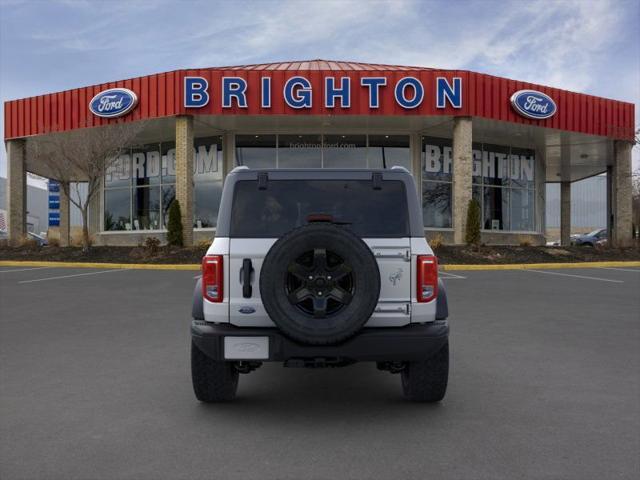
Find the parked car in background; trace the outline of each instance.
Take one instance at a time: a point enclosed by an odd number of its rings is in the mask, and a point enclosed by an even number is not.
[[[605,229],[600,229],[592,231],[586,234],[578,235],[571,235],[571,244],[578,246],[589,246],[594,247],[597,245],[601,245],[605,243],[608,237],[607,230]]]

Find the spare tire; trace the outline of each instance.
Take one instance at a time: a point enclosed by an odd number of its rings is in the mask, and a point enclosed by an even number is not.
[[[268,315],[284,334],[296,341],[309,344],[330,344],[345,341],[356,333],[371,316],[378,302],[380,291],[380,275],[376,259],[367,245],[357,236],[345,227],[329,223],[313,223],[293,230],[275,242],[265,257],[260,274],[260,290],[263,304]]]

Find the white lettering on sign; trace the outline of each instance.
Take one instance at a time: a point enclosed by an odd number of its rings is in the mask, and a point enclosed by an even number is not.
[[[533,95],[529,95],[526,98],[525,106],[524,104],[525,109],[531,112],[542,113],[548,113],[548,109],[549,105],[543,98]],[[539,102],[544,102],[542,104]]]
[[[351,108],[351,97],[361,93],[353,90],[364,89],[368,96],[368,108],[373,109],[379,108],[382,103],[382,95],[394,96],[396,104],[406,109],[414,109],[421,105],[425,96],[430,97],[429,91],[425,93],[425,86],[419,78],[408,76],[399,78],[387,89],[388,78],[384,77],[360,77],[360,83],[352,88],[350,76],[336,77],[328,76],[323,78],[324,92],[324,108],[329,109],[337,108],[337,100],[340,100],[340,108],[347,109]],[[231,108],[234,102],[241,108],[247,108],[253,95],[251,89],[259,90],[254,97],[260,97],[260,108],[271,108],[272,77],[262,77],[259,83],[240,77],[223,77],[220,92],[222,109]],[[298,75],[285,80],[282,91],[284,103],[293,109],[311,109],[313,105],[314,87],[308,77]],[[447,104],[456,109],[462,108],[463,96],[463,77],[438,77],[432,85],[426,84],[431,88],[435,87],[434,97],[437,110],[447,108]],[[183,105],[187,108],[204,108],[216,92],[210,92],[208,78],[197,76],[184,76]]]
[[[472,154],[472,176],[477,177],[482,176],[486,178],[493,178],[518,180],[534,182],[535,155],[529,155],[509,154],[501,152],[494,152],[487,150],[473,149]],[[435,174],[450,174],[452,170],[452,147],[426,144],[423,153],[424,163],[424,172]]]
[[[98,107],[97,108],[99,112],[108,112],[120,109],[123,107],[123,97],[120,97],[119,100],[113,100],[119,97],[116,95],[105,95],[100,98]]]
[[[164,156],[157,150],[143,151],[121,154],[111,165],[107,170],[105,177],[105,183],[128,181],[131,177],[138,179],[151,178],[161,176],[176,176],[176,155],[175,148],[167,150]],[[217,169],[221,154],[216,143],[208,146],[202,144],[194,148],[194,166],[193,171],[194,175],[207,175],[214,174],[215,179],[221,179],[221,172]]]

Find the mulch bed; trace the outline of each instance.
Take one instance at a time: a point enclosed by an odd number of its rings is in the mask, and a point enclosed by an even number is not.
[[[440,264],[493,264],[538,263],[586,262],[597,261],[640,261],[640,248],[636,247],[623,249],[580,247],[532,247],[510,246],[481,246],[476,249],[465,246],[439,246],[435,251]],[[180,248],[163,246],[154,251],[145,247],[94,246],[87,253],[78,247],[68,247],[64,248],[52,246],[40,247],[32,246],[14,247],[0,246],[0,260],[47,261],[127,263],[172,264],[198,264],[206,251],[207,247]]]
[[[78,262],[123,263],[174,264],[187,264],[200,263],[202,258],[206,254],[207,247],[178,248],[174,247],[159,247],[156,252],[144,247],[116,246],[95,246],[90,248],[88,252],[83,252],[81,247],[57,247],[53,246],[37,247],[32,246],[16,247],[10,247],[2,246],[0,250],[0,260],[47,261]]]
[[[476,249],[465,246],[443,246],[434,249],[440,264],[503,264],[526,263],[560,263],[610,261],[640,261],[640,248],[636,247],[622,249],[612,248],[570,247],[550,247],[542,246],[538,247],[532,246],[527,247],[517,246],[481,246]]]

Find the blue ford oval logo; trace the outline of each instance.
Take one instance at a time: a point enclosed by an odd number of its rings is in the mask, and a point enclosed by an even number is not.
[[[556,112],[557,108],[555,103],[552,98],[545,94],[534,90],[521,90],[514,93],[511,97],[511,103],[514,109],[522,116],[533,119],[546,119],[552,117]]]
[[[239,308],[239,312],[243,314],[250,314],[255,313],[256,310],[252,307],[246,306]]]
[[[94,115],[105,118],[113,118],[122,116],[128,113],[137,105],[138,99],[136,94],[131,90],[123,88],[112,88],[101,92],[92,98],[89,104],[89,108]]]

